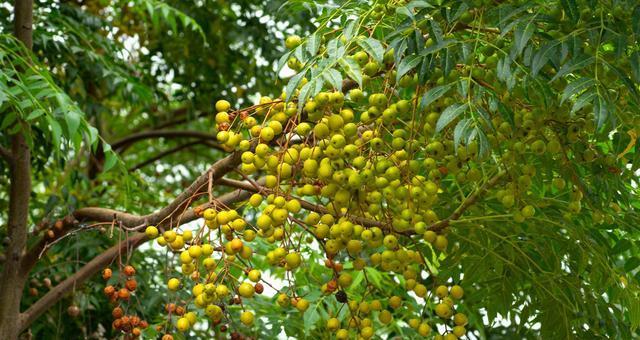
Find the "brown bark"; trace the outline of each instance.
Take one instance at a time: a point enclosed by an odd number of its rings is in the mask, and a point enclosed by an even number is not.
[[[10,182],[8,224],[7,235],[9,239],[9,243],[6,249],[6,258],[0,278],[0,339],[17,339],[19,332],[20,302],[27,275],[20,270],[20,261],[25,251],[27,238],[27,225],[29,214],[29,203],[31,191],[31,156],[29,148],[23,135],[20,132],[12,137],[11,143]],[[33,4],[32,0],[15,0],[14,34],[28,49],[32,49],[32,14]]]

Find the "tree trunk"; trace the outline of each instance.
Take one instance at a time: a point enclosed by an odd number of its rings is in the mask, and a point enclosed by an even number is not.
[[[12,340],[17,338],[19,334],[20,310],[20,303],[27,275],[21,271],[20,262],[26,250],[27,232],[27,225],[29,213],[29,203],[31,191],[31,180],[30,151],[23,134],[19,133],[12,137],[11,146],[10,182],[8,225],[8,233],[9,243],[6,249],[6,258],[0,279],[0,339]],[[32,49],[32,18],[33,0],[15,0],[15,17],[14,28],[16,37],[24,43],[27,48]]]

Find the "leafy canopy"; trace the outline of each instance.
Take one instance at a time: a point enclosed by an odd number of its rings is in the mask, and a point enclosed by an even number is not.
[[[640,6],[634,1],[415,1],[341,2],[335,6],[292,0],[281,8],[296,12],[309,7],[317,25],[311,34],[291,35],[284,41],[288,51],[279,58],[276,73],[286,66],[294,73],[273,97],[262,96],[253,107],[227,97],[217,101],[213,110],[216,154],[231,153],[241,174],[231,173],[222,183],[254,194],[240,203],[224,204],[212,197],[195,211],[205,220],[195,231],[173,223],[174,230],[146,226],[147,235],[167,250],[168,257],[149,250],[139,263],[165,262],[166,274],[149,280],[166,281],[168,292],[162,293],[168,308],[143,309],[164,334],[206,334],[231,330],[235,336],[275,337],[283,331],[288,335],[321,338],[424,336],[453,339],[467,335],[512,338],[551,338],[632,337],[640,326],[637,180],[640,157],[635,144],[640,125],[638,94],[640,81]],[[136,303],[109,293],[111,300],[131,313]],[[188,20],[183,22],[195,39],[208,32]],[[132,332],[119,315],[119,331]],[[277,81],[273,72],[259,81]],[[510,327],[494,327],[495,323],[508,321]],[[168,99],[173,104],[192,95]],[[276,293],[259,295],[267,286]],[[83,121],[80,125],[90,134],[91,126]],[[113,278],[106,287],[120,288]],[[37,120],[53,115],[44,110]],[[145,334],[157,334],[151,326]]]

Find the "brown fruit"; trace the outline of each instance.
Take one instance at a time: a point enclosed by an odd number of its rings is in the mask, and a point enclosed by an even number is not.
[[[177,306],[175,310],[175,314],[179,316],[184,315],[185,311],[184,307],[180,306]]]
[[[119,307],[115,307],[112,311],[112,314],[113,318],[117,319],[121,318],[124,314],[123,309]]]
[[[80,309],[78,306],[72,305],[68,307],[67,312],[71,317],[77,317],[80,313]]]
[[[106,296],[110,296],[114,294],[115,292],[115,287],[111,285],[109,285],[105,287],[103,291]]]
[[[137,281],[134,279],[130,279],[125,282],[125,287],[130,291],[134,291],[137,287]]]
[[[123,272],[126,276],[133,276],[135,274],[135,270],[133,266],[129,265],[128,265],[124,267]]]
[[[254,289],[255,287],[255,293],[260,294],[262,294],[264,290],[264,286],[260,283],[256,283]]]
[[[57,230],[62,230],[64,226],[63,221],[61,220],[57,220],[54,224],[54,228]]]
[[[118,298],[124,300],[128,300],[130,296],[130,291],[125,288],[121,288],[118,292]]]
[[[102,278],[105,280],[109,280],[112,276],[112,270],[109,268],[105,268],[102,272]]]

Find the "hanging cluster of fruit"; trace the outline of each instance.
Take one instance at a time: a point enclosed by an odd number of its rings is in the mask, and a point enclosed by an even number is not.
[[[131,294],[137,289],[137,282],[135,279],[135,269],[132,265],[127,265],[122,268],[119,279],[124,280],[124,282],[119,290],[117,285],[108,284],[103,291],[114,306],[112,312],[113,320],[112,327],[124,334],[126,339],[131,339],[136,338],[142,334],[142,331],[148,327],[148,322],[133,314],[126,314],[129,309]],[[102,272],[102,277],[107,282],[111,280],[113,273],[110,268],[105,268]]]

